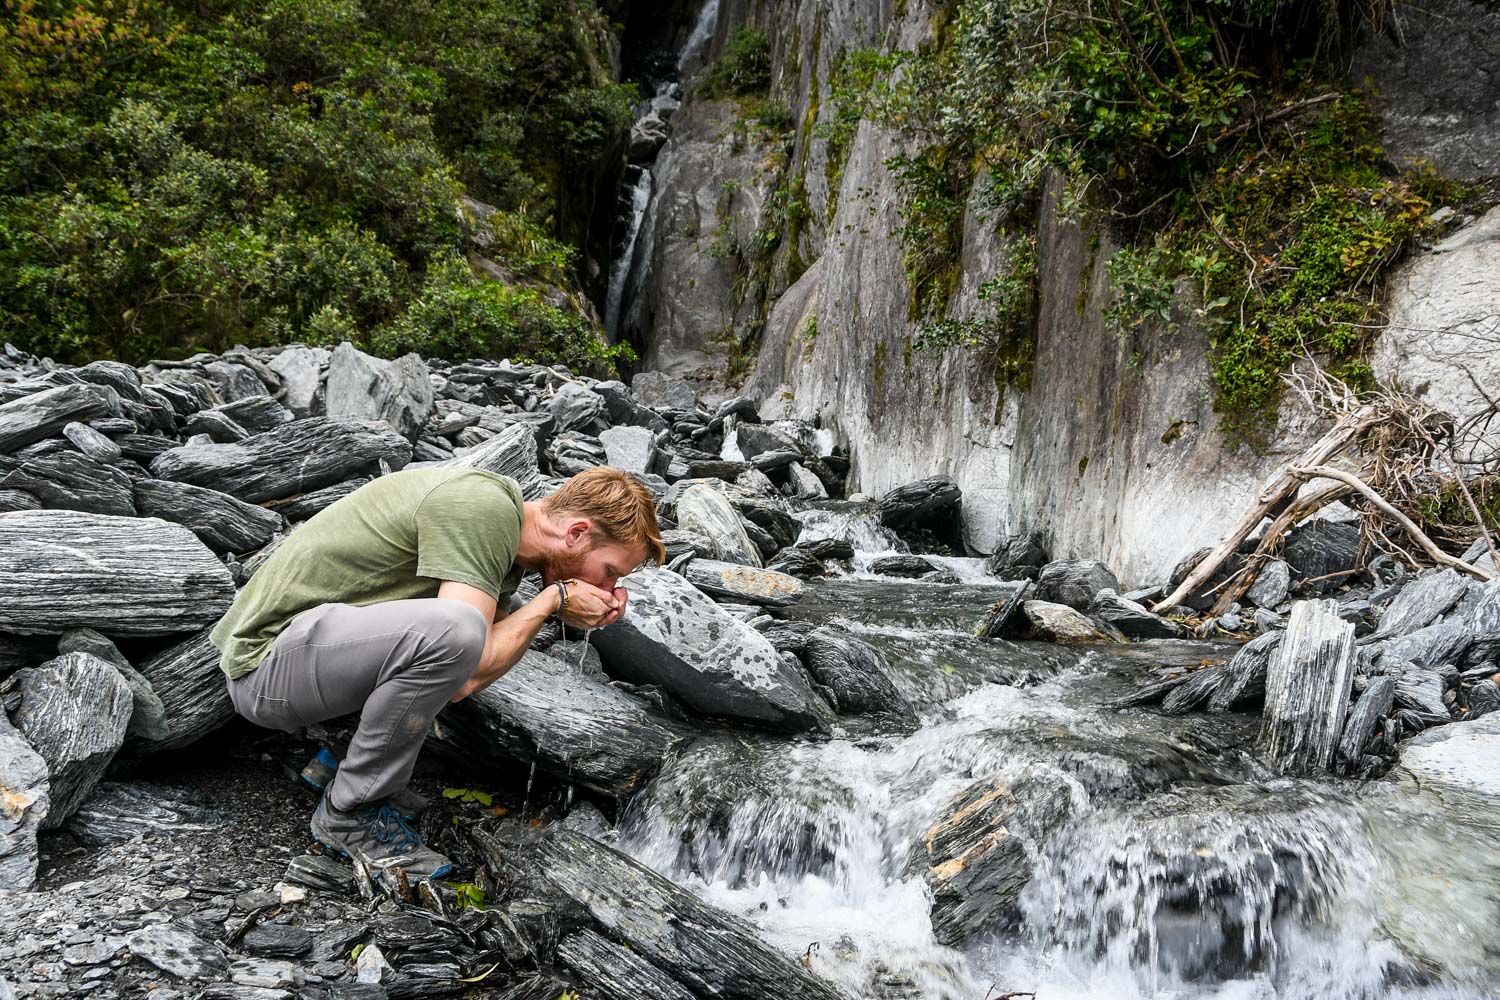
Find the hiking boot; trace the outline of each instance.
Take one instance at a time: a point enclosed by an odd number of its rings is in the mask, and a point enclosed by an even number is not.
[[[348,813],[333,808],[325,796],[320,802],[311,819],[310,828],[314,839],[347,857],[360,857],[376,868],[404,868],[409,875],[433,878],[448,874],[455,867],[447,858],[425,846],[400,813],[391,804],[369,805]]]
[[[324,791],[335,775],[340,761],[326,748],[322,748],[300,773],[301,780],[310,787],[320,792]],[[431,806],[431,801],[408,787],[386,798],[386,802],[393,807],[409,822],[414,821]]]

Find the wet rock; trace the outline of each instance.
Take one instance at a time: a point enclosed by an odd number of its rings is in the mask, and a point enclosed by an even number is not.
[[[75,652],[88,653],[114,666],[131,690],[133,705],[127,734],[146,739],[162,739],[168,734],[165,708],[148,680],[133,667],[111,640],[93,629],[81,628],[67,631],[58,640],[57,651],[60,655]]]
[[[1452,817],[1462,821],[1484,823],[1492,822],[1500,795],[1500,715],[1491,714],[1481,719],[1447,725],[1420,733],[1401,748],[1397,777],[1415,781],[1422,790],[1437,796]]]
[[[1106,588],[1096,594],[1088,609],[1089,615],[1108,623],[1128,637],[1138,639],[1161,638],[1177,638],[1185,634],[1185,630],[1179,625],[1152,613],[1143,606],[1120,596],[1112,589]]]
[[[1168,715],[1181,715],[1194,710],[1207,703],[1227,680],[1227,665],[1215,665],[1191,671],[1182,683],[1175,686],[1161,701],[1162,711]]]
[[[1095,622],[1076,610],[1067,606],[1038,600],[1024,600],[1020,609],[1028,623],[1030,636],[1066,644],[1089,644],[1125,642],[1125,637],[1119,632]]]
[[[310,951],[313,941],[313,935],[303,928],[284,924],[261,923],[247,931],[241,940],[242,949],[252,955],[275,958],[295,958],[306,954]]]
[[[660,372],[649,371],[636,374],[631,381],[631,390],[639,404],[656,409],[671,409],[694,410],[697,405],[697,395],[690,384],[682,378]]]
[[[70,449],[24,459],[0,455],[0,488],[22,491],[31,495],[44,507],[61,510],[73,510],[130,517],[137,513],[133,498],[131,477],[121,468],[96,461]]]
[[[709,539],[714,546],[716,558],[722,561],[754,567],[762,566],[760,552],[748,537],[734,508],[722,494],[707,486],[696,485],[688,488],[676,500],[676,518],[680,529],[693,532]]]
[[[1328,592],[1346,581],[1358,565],[1360,530],[1357,523],[1317,519],[1305,522],[1289,532],[1283,545],[1283,557],[1290,566],[1297,581],[1317,580],[1309,585],[1314,592]]]
[[[124,741],[132,707],[130,688],[111,664],[86,653],[68,653],[39,667],[18,671],[11,680],[20,696],[20,705],[10,714],[13,724],[47,764],[51,805],[42,830],[60,827],[92,791]]]
[[[1044,566],[1037,582],[1037,599],[1067,606],[1080,611],[1087,610],[1101,590],[1119,591],[1119,580],[1103,563],[1095,561],[1055,561]]]
[[[99,388],[86,384],[69,384],[43,390],[0,404],[0,453],[13,452],[29,444],[59,434],[68,424],[106,415],[109,411],[108,396]]]
[[[829,624],[813,630],[804,640],[803,658],[810,673],[831,695],[831,700],[838,713],[857,715],[884,714],[912,721],[916,719],[915,710],[890,677],[884,658],[872,646],[844,630]]]
[[[1226,665],[1222,682],[1209,698],[1208,709],[1212,712],[1221,712],[1258,702],[1264,698],[1266,677],[1271,657],[1283,639],[1281,631],[1260,636],[1240,647]]]
[[[695,558],[688,563],[682,572],[686,579],[707,594],[732,601],[771,607],[783,607],[797,603],[802,597],[802,585],[795,577],[769,569],[763,569],[721,561]]]
[[[152,519],[128,518],[69,511],[24,511],[0,515],[0,632],[59,633],[73,627],[96,627],[110,635],[165,635],[216,622],[228,608],[236,590],[227,568],[184,527]]]
[[[1335,767],[1345,774],[1354,774],[1363,766],[1363,750],[1379,726],[1392,711],[1396,689],[1395,677],[1384,675],[1373,678],[1351,708],[1336,750]]]
[[[0,709],[0,893],[28,890],[35,881],[38,866],[37,835],[48,814],[50,805],[47,763],[12,725],[4,711]]]
[[[799,462],[792,462],[788,467],[788,475],[793,488],[792,497],[799,500],[819,500],[828,499],[829,494],[822,479]]]
[[[791,547],[779,551],[766,565],[767,569],[802,579],[810,579],[824,576],[826,572],[824,561],[818,558],[806,549]]]
[[[751,461],[753,467],[763,473],[769,474],[778,470],[787,469],[801,457],[801,451],[794,449],[789,448],[760,452]]]
[[[766,637],[729,615],[682,578],[665,570],[649,569],[631,575],[624,582],[632,595],[627,616],[618,623],[594,633],[593,639],[609,672],[636,684],[656,684],[690,708],[706,715],[733,718],[781,729],[798,730],[823,726],[830,714],[803,674],[786,669]]]
[[[842,994],[787,957],[763,943],[751,924],[711,905],[622,854],[577,833],[555,827],[536,845],[534,862],[547,881],[564,896],[583,906],[604,931],[696,995],[735,1000],[843,1000]],[[502,851],[480,834],[481,847],[488,855]]]
[[[799,543],[798,548],[804,549],[815,557],[821,560],[851,560],[854,555],[854,546],[846,540],[837,538],[828,538],[811,541],[804,543]]]
[[[208,639],[208,631],[204,630],[154,655],[138,664],[138,670],[149,682],[163,704],[169,734],[161,740],[149,740],[130,736],[123,749],[130,754],[141,755],[182,747],[217,729],[235,715],[219,665],[219,652]]]
[[[1245,594],[1245,599],[1259,609],[1274,609],[1286,601],[1290,595],[1291,569],[1283,560],[1271,560],[1262,567],[1254,582]]]
[[[640,427],[621,426],[608,428],[600,433],[599,438],[605,449],[608,464],[613,467],[640,474],[650,473],[655,470],[657,453],[655,434],[647,428]]]
[[[903,578],[920,578],[940,569],[937,565],[918,555],[897,554],[873,559],[867,567],[870,572],[879,575]]]
[[[1042,537],[1039,533],[1006,536],[1001,540],[986,565],[987,572],[1004,580],[1035,579],[1049,559]]]
[[[255,505],[332,485],[382,461],[394,470],[406,466],[411,454],[411,444],[382,422],[309,417],[233,444],[188,445],[165,452],[152,462],[151,471],[155,476],[219,490]]]
[[[1065,784],[1028,775],[1009,787],[989,781],[975,782],[944,806],[944,818],[927,831],[915,853],[914,866],[924,876],[933,895],[932,914],[933,934],[940,943],[956,946],[1011,913],[1033,873],[1032,859],[1045,835],[1071,813],[1070,794]]]
[[[685,728],[655,712],[649,706],[598,677],[552,657],[528,651],[503,680],[447,708],[438,719],[438,740],[470,760],[489,760],[503,767],[515,767],[515,762],[534,763],[543,770],[606,795],[625,797],[639,789],[687,734]],[[629,618],[636,615],[638,598],[633,587]],[[591,637],[596,645],[609,629],[595,632]]]
[[[1377,664],[1383,665],[1411,662],[1428,669],[1458,661],[1476,637],[1471,625],[1458,621],[1443,621],[1401,636],[1372,642],[1367,648]]]
[[[976,636],[983,638],[1001,638],[1010,636],[1024,630],[1026,626],[1026,620],[1022,612],[1022,605],[1034,595],[1034,585],[1029,581],[1023,580],[1005,597],[991,605],[976,630]]]
[[[932,477],[894,488],[882,496],[877,503],[877,511],[881,523],[895,529],[928,527],[931,522],[949,518],[956,513],[962,494],[956,483],[941,477]]]
[[[1443,697],[1445,688],[1444,680],[1437,672],[1416,667],[1410,667],[1401,673],[1395,684],[1395,702],[1398,707],[1409,710],[1420,722],[1423,728],[1444,724],[1450,721],[1451,717]]]
[[[583,930],[561,941],[557,949],[558,956],[565,964],[607,1000],[696,1000],[695,996],[661,970],[631,950],[612,942],[590,930]]]
[[[268,543],[283,524],[281,514],[247,503],[227,494],[190,484],[157,479],[143,479],[133,485],[136,508],[142,517],[157,517],[185,526],[215,551],[240,553],[256,549]]]
[[[118,445],[104,434],[85,423],[74,421],[63,427],[63,435],[82,453],[91,460],[105,464],[113,463],[122,457],[122,453]],[[132,430],[134,428],[133,422],[127,422]]]
[[[1302,601],[1294,604],[1283,639],[1270,660],[1266,679],[1266,700],[1259,740],[1269,762],[1280,770],[1301,773],[1329,768],[1345,722],[1354,671],[1353,626],[1339,619],[1333,601]]]
[[[228,972],[228,961],[215,947],[183,929],[170,924],[154,924],[142,928],[128,935],[127,945],[134,956],[147,962],[161,970],[182,979],[204,979],[225,977]]]
[[[385,361],[365,354],[346,342],[334,350],[330,358],[325,388],[325,414],[329,417],[365,421],[382,421],[409,442],[414,442],[433,407],[433,395],[427,367],[416,354],[408,354],[393,361]]]

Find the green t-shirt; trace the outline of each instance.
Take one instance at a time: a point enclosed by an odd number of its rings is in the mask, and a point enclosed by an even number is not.
[[[521,570],[514,562],[521,531],[523,497],[517,484],[509,478],[474,468],[409,469],[376,479],[316,515],[282,542],[246,585],[209,637],[221,654],[221,668],[233,679],[257,668],[280,632],[301,612],[329,602],[362,606],[399,600],[435,597],[442,581],[462,582],[491,594],[503,609],[520,582]]]

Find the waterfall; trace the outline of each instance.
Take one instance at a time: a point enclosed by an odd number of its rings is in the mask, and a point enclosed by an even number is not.
[[[680,73],[688,62],[705,48],[713,33],[716,26],[720,0],[705,0],[694,26],[679,55],[678,68]]]
[[[640,168],[639,173],[629,192],[629,219],[623,248],[611,265],[606,299],[605,326],[611,343],[618,340],[624,292],[629,274],[639,233],[652,193],[652,175],[650,169]]]

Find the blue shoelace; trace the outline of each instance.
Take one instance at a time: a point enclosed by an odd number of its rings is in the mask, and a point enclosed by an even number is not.
[[[417,847],[421,845],[420,837],[412,830],[402,815],[393,806],[383,805],[376,810],[368,828],[378,843],[389,845],[397,849]]]

